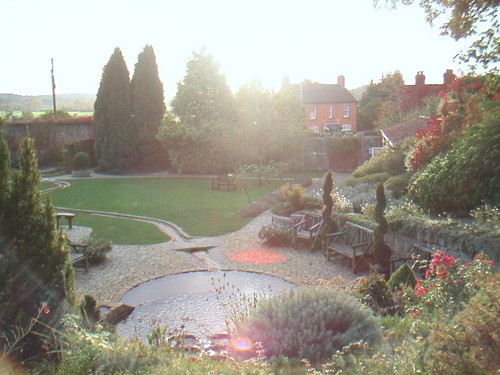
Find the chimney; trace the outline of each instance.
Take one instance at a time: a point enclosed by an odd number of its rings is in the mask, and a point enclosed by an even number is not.
[[[290,84],[290,80],[289,76],[285,75],[284,77],[283,75],[282,82],[282,89],[286,89],[288,88]]]
[[[424,76],[423,71],[419,71],[415,77],[415,85],[417,86],[421,86],[425,85],[425,74]]]
[[[345,77],[343,75],[339,75],[337,79],[337,84],[341,86],[343,88],[345,88]]]
[[[452,69],[447,69],[445,73],[443,75],[443,84],[446,84],[444,85],[451,83],[455,78],[455,76]]]

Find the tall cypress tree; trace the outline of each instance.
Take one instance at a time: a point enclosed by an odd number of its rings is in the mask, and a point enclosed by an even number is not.
[[[8,212],[9,216],[5,218],[7,243],[0,243],[0,267],[2,271],[0,295],[0,331],[11,337],[15,327],[26,328],[35,316],[46,326],[40,325],[21,341],[22,351],[15,353],[19,360],[36,356],[42,352],[42,334],[47,333],[47,326],[56,326],[69,305],[74,304],[74,276],[67,246],[62,234],[56,230],[53,208],[49,198],[44,209],[38,187],[40,179],[33,140],[28,138],[23,141],[19,169],[11,171],[12,183],[7,204],[0,207],[3,213]],[[3,343],[0,338],[0,348]]]
[[[130,76],[121,50],[117,47],[104,68],[94,107],[95,133],[96,140],[95,149],[96,156],[100,170],[118,173],[133,167],[135,160],[134,135],[132,131]]]
[[[160,160],[161,156],[161,146],[159,142],[156,138],[166,109],[164,101],[164,93],[163,84],[159,78],[158,68],[154,51],[152,45],[146,45],[138,57],[138,61],[135,65],[134,74],[131,81],[132,107],[134,132],[138,157],[138,161],[141,167],[147,167],[159,166],[163,160]]]

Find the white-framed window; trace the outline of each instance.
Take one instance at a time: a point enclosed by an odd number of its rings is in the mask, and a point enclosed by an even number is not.
[[[348,118],[350,115],[350,108],[349,104],[344,104],[343,115],[344,118]]]
[[[342,131],[344,132],[348,132],[352,130],[352,128],[351,124],[343,124],[342,127]]]
[[[330,104],[329,108],[328,117],[330,119],[334,118],[333,117],[333,104]]]
[[[317,118],[316,105],[311,105],[310,108],[310,115],[309,117],[311,120],[315,120]]]
[[[310,130],[314,133],[319,134],[320,132],[320,128],[317,126],[312,126],[314,127],[310,127]]]

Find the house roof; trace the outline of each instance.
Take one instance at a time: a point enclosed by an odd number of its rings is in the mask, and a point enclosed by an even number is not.
[[[426,128],[428,123],[428,119],[419,117],[414,119],[409,120],[400,122],[384,127],[381,131],[383,137],[393,144],[397,143],[410,136],[414,135],[416,131]]]
[[[301,99],[304,104],[327,103],[355,103],[357,102],[353,95],[345,88],[338,84],[303,83],[302,82],[300,89]]]

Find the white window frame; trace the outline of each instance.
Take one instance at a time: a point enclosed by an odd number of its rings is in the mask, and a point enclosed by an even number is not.
[[[310,113],[309,117],[311,120],[315,120],[317,117],[317,112],[316,105],[311,105],[310,109]]]
[[[344,104],[343,115],[344,118],[349,118],[350,116],[350,108],[349,104]]]
[[[351,124],[343,124],[342,126],[342,130],[340,131],[344,132],[348,132],[352,131],[352,127]]]
[[[333,118],[333,104],[330,104],[329,109],[328,118],[331,119]]]

